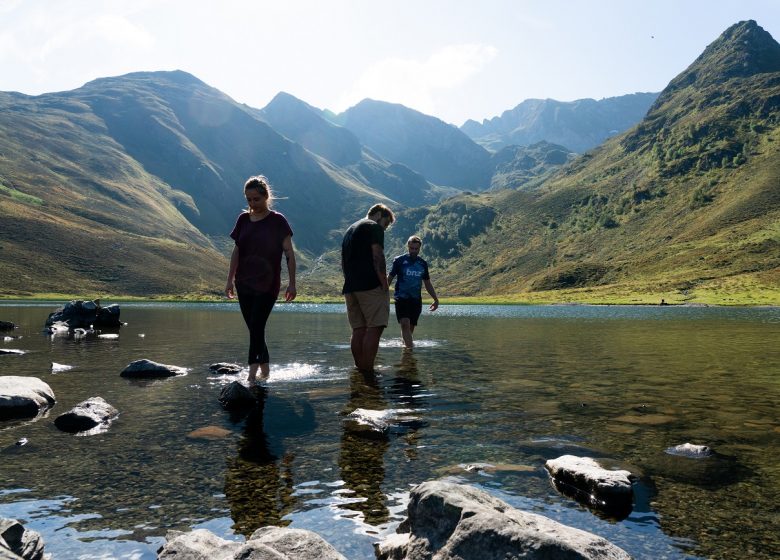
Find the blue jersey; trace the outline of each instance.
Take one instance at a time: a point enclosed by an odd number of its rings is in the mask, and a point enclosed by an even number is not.
[[[394,299],[408,299],[421,300],[421,289],[423,281],[429,279],[428,263],[420,257],[413,258],[407,254],[396,257],[393,261],[390,275],[397,278],[394,294]]]

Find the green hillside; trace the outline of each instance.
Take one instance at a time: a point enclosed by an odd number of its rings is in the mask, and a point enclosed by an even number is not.
[[[529,301],[596,301],[657,302],[662,296],[669,301],[714,301],[724,303],[780,302],[780,45],[752,20],[731,27],[661,94],[642,124],[561,168],[536,191],[500,191],[491,196],[474,196],[463,214],[453,213],[451,203],[431,209],[421,220],[409,213],[398,231],[416,230],[429,240],[427,250],[439,272],[440,293],[457,296],[480,294]],[[474,214],[474,206],[496,212],[490,228],[462,228],[463,219]],[[437,243],[443,236],[451,240],[448,255],[442,255]]]

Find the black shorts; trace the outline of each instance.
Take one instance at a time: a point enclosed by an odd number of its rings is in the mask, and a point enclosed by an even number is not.
[[[408,318],[410,321],[411,325],[417,325],[418,319],[422,310],[422,300],[406,299],[396,299],[395,304],[396,317],[400,324],[401,319]]]

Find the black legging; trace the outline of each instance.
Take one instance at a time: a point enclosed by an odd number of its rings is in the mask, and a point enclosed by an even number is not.
[[[244,291],[237,287],[237,293],[241,311],[250,334],[250,340],[248,356],[248,361],[250,365],[254,363],[264,364],[270,361],[268,349],[265,340],[265,331],[266,323],[275,303],[276,297],[269,293],[254,293],[250,291]]]

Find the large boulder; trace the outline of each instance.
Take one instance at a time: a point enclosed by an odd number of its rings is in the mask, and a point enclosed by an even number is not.
[[[555,459],[548,460],[544,465],[551,475],[553,486],[561,493],[575,499],[583,504],[611,517],[623,519],[629,515],[632,510],[633,494],[632,480],[636,477],[626,470],[609,470],[604,468],[594,459],[587,457],[579,457],[572,455],[564,455]]]
[[[266,527],[257,530],[245,543],[224,540],[205,529],[199,529],[186,533],[175,531],[168,531],[167,541],[158,552],[158,560],[174,559],[179,560],[233,560],[244,559],[283,560],[347,560],[339,552],[317,534],[306,530],[277,527]]]
[[[188,369],[182,367],[162,364],[146,359],[141,359],[132,362],[119,374],[123,377],[138,378],[161,378],[187,374]]]
[[[73,300],[51,313],[48,317],[45,324],[48,328],[56,322],[66,322],[71,329],[77,328],[102,327],[120,327],[122,324],[120,320],[120,310],[119,305],[115,304],[104,307],[100,305],[100,300],[88,301],[81,301]]]
[[[399,533],[375,545],[378,560],[485,560],[513,558],[531,560],[629,560],[630,556],[625,551],[602,538],[582,530],[566,526],[540,515],[518,510],[485,492],[474,487],[441,481],[428,481],[412,489],[408,509],[408,518],[399,528]]]
[[[72,433],[83,432],[91,430],[101,431],[108,428],[109,424],[113,420],[119,415],[119,411],[102,398],[98,396],[86,400],[78,404],[70,410],[57,417],[54,422],[56,427],[63,431]]]
[[[44,551],[44,542],[39,533],[25,528],[20,522],[14,519],[4,518],[0,518],[0,559],[5,560],[6,558],[10,559],[39,560],[46,558]]]
[[[56,401],[53,391],[48,384],[35,377],[9,376],[0,376],[0,420],[20,418],[32,418],[54,405]]]

